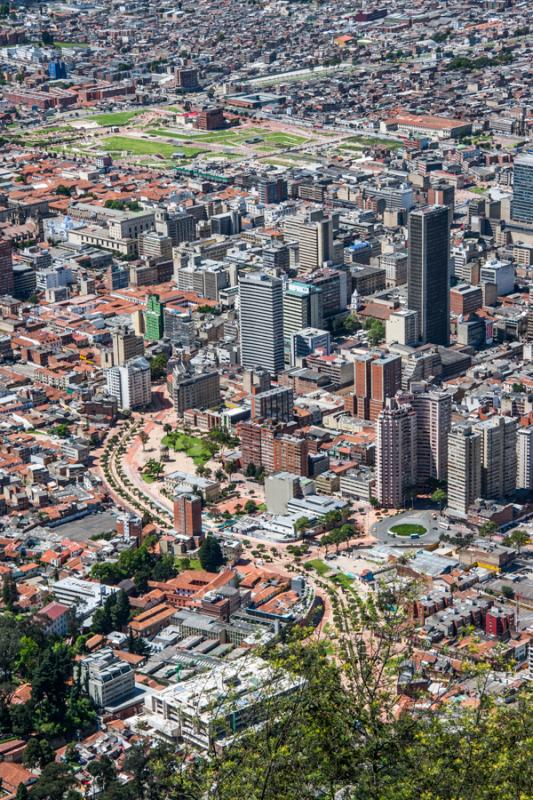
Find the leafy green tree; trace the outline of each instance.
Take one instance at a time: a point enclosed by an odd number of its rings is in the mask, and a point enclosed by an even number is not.
[[[150,654],[151,650],[149,644],[141,637],[135,637],[131,631],[130,631],[128,635],[127,646],[127,650],[132,654],[145,656]]]
[[[52,762],[43,769],[37,781],[31,788],[31,794],[32,800],[75,800],[81,797],[73,788],[76,782],[76,778],[66,765]]]
[[[435,503],[439,505],[441,511],[447,501],[447,492],[441,488],[437,488],[431,495],[431,500]]]
[[[122,630],[128,622],[130,617],[130,605],[128,597],[125,591],[122,588],[117,594],[113,596],[115,599],[110,614],[114,630]]]
[[[52,429],[51,433],[56,436],[60,438],[67,438],[70,434],[70,428],[68,424],[64,423],[60,423]]]
[[[59,184],[56,189],[55,192],[56,195],[60,195],[68,197],[70,197],[72,193],[70,188],[62,184]]]
[[[53,35],[50,31],[46,30],[45,29],[42,33],[42,41],[43,45],[48,46],[53,45],[54,41],[54,39]]]
[[[113,782],[117,780],[117,775],[114,763],[108,755],[102,755],[99,759],[92,762],[88,765],[87,769],[89,773],[93,778],[98,788],[101,792],[105,792]]]
[[[257,469],[256,468],[255,463],[251,462],[247,465],[245,472],[246,477],[248,477],[252,478],[256,476]]]
[[[167,373],[167,369],[168,357],[166,354],[162,353],[154,356],[150,361],[150,365],[151,377],[153,381],[157,381],[162,379],[166,377]]]
[[[13,611],[18,599],[18,591],[16,582],[12,574],[10,573],[5,575],[2,582],[2,597],[5,608],[10,611]]]
[[[253,500],[249,499],[251,500],[246,501],[244,508],[245,513],[250,515],[255,513],[257,510],[257,503]]]
[[[18,786],[16,792],[15,796],[15,800],[28,800],[29,795],[28,790],[25,784],[21,782]]]
[[[530,541],[530,537],[526,530],[521,529],[517,529],[512,531],[510,535],[506,537],[505,544],[508,544],[512,547],[516,548],[517,552],[520,554],[522,548],[527,545]]]
[[[45,739],[31,738],[26,746],[23,757],[23,761],[24,765],[30,768],[38,767],[42,769],[54,759],[55,753],[49,742]]]
[[[483,537],[491,537],[498,530],[498,526],[494,522],[489,520],[481,525],[479,528],[479,534]]]
[[[345,319],[343,325],[345,330],[347,334],[353,334],[362,329],[362,325],[356,314],[349,314]]]
[[[224,559],[221,547],[217,540],[211,536],[207,536],[204,540],[199,550],[199,558],[202,568],[209,572],[217,572],[224,562]]]

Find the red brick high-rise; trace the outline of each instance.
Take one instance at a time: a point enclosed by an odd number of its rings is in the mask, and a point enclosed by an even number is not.
[[[201,514],[202,508],[201,497],[191,494],[176,494],[174,498],[174,527],[177,533],[189,537],[200,537],[202,533],[202,518]]]
[[[392,398],[401,387],[401,357],[398,355],[391,355],[386,357],[375,359],[371,365],[371,372],[372,384],[370,404],[370,419],[375,422],[385,406],[387,398]]]
[[[358,417],[375,421],[384,407],[387,398],[392,398],[401,387],[401,357],[397,355],[391,355],[380,357],[376,354],[365,354],[355,359],[354,401],[346,404],[346,410],[351,411]]]

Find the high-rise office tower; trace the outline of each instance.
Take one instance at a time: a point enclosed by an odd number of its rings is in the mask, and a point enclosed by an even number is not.
[[[113,366],[121,366],[131,359],[140,356],[144,356],[144,341],[142,336],[136,336],[134,332],[130,329],[125,327],[120,327],[112,332],[112,342]]]
[[[282,178],[277,178],[275,179],[267,179],[261,180],[258,184],[259,201],[263,204],[280,203],[288,199],[288,188],[287,181]]]
[[[466,515],[469,507],[480,495],[481,485],[481,437],[470,424],[462,424],[453,427],[448,436],[448,509],[457,514]]]
[[[118,406],[121,410],[147,406],[151,401],[151,382],[150,365],[143,356],[133,359],[123,366],[115,366],[106,371],[107,390],[110,395],[117,398]]]
[[[377,499],[383,507],[398,508],[403,506],[407,488],[417,483],[417,440],[416,411],[408,404],[398,404],[395,399],[389,399],[386,406],[381,412],[377,420],[376,459]]]
[[[513,197],[511,205],[511,219],[518,222],[533,223],[533,153],[528,153],[519,155],[515,158],[513,172]]]
[[[373,359],[370,367],[371,371],[371,393],[369,405],[369,418],[375,422],[384,407],[388,398],[392,398],[401,387],[401,355],[389,355]]]
[[[151,341],[158,341],[163,337],[164,327],[164,318],[163,316],[164,306],[160,301],[159,295],[148,295],[145,316],[145,338]]]
[[[292,337],[293,334],[302,329],[311,327],[321,329],[322,325],[322,292],[318,287],[298,281],[290,281],[283,295],[283,328],[285,360],[289,362]]]
[[[353,411],[358,417],[375,421],[386,404],[386,399],[394,397],[401,387],[401,355],[384,355],[380,357],[376,354],[367,353],[356,357],[354,361],[354,401]]]
[[[196,222],[193,216],[183,212],[176,212],[172,213],[165,209],[156,209],[155,214],[155,226],[156,232],[170,238],[173,246],[176,246],[184,242],[194,241],[196,237]]]
[[[0,296],[12,294],[14,289],[14,279],[11,242],[7,240],[0,240]]]
[[[200,536],[202,532],[202,507],[201,498],[196,495],[184,493],[176,493],[173,500],[174,518],[174,528],[178,534],[190,537]]]
[[[449,316],[449,268],[450,234],[448,208],[444,206],[428,206],[411,212],[409,219],[408,297],[408,307],[418,312],[419,331],[422,342],[447,346],[449,342],[450,321]]]
[[[313,214],[307,217],[303,216],[290,216],[285,219],[283,225],[285,241],[296,240],[299,245],[299,262],[301,270],[312,270],[322,267],[325,262],[333,259],[333,224],[331,218],[325,218],[322,214],[320,219],[313,219],[317,215]]]
[[[498,416],[476,423],[475,430],[480,435],[481,445],[480,457],[481,461],[481,497],[489,499],[502,498],[510,494],[516,487],[517,462],[516,443],[516,420],[511,417]]]
[[[355,412],[358,417],[364,419],[370,419],[371,377],[371,367],[374,357],[370,354],[363,354],[355,358],[354,373]]]
[[[417,458],[418,482],[422,483],[431,479],[442,481],[446,479],[447,473],[447,454],[448,436],[451,426],[452,397],[448,392],[435,390],[426,392],[415,392],[412,397],[411,403],[417,414]]]
[[[262,367],[273,375],[284,369],[283,329],[283,307],[282,280],[263,273],[251,273],[241,276],[239,283],[241,363],[247,369]]]
[[[533,426],[519,428],[517,432],[517,479],[516,484],[518,489],[522,489],[533,490]]]

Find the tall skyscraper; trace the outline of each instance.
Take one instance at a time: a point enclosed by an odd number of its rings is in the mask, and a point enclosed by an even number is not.
[[[514,161],[513,178],[513,197],[511,205],[511,219],[518,222],[533,223],[533,153],[528,153],[517,156]]]
[[[533,490],[533,426],[519,428],[517,432],[517,479],[516,484],[518,489],[522,489]]]
[[[442,206],[428,206],[411,212],[409,219],[408,297],[408,307],[418,312],[419,331],[422,342],[447,346],[449,342],[450,321],[449,316],[449,270],[450,236],[448,207]]]
[[[322,217],[315,220],[315,213],[307,216],[290,216],[285,219],[283,225],[285,241],[296,240],[299,245],[299,262],[301,270],[312,270],[322,267],[325,262],[333,259],[333,224],[331,218]]]
[[[392,398],[401,389],[401,355],[384,355],[380,358],[375,354],[363,354],[355,358],[354,371],[355,415],[363,419],[370,419],[375,421],[384,407],[388,398]]]
[[[159,295],[154,294],[148,296],[145,314],[145,338],[151,341],[158,341],[163,337],[164,325],[164,318],[163,316],[164,306],[160,301]]]
[[[283,308],[282,281],[265,273],[251,273],[241,276],[239,283],[241,363],[247,369],[262,367],[273,375],[284,369],[283,329]]]
[[[369,406],[369,411],[370,419],[375,421],[384,407],[387,399],[392,398],[401,387],[401,355],[390,355],[374,359],[371,364],[371,396]]]
[[[12,294],[14,290],[14,279],[11,242],[7,240],[0,240],[0,296]]]
[[[283,327],[285,360],[289,362],[291,349],[292,335],[298,331],[309,327],[322,329],[322,292],[318,287],[298,281],[290,281],[283,295]]]
[[[398,508],[403,506],[407,488],[417,483],[417,438],[416,411],[408,404],[398,404],[395,399],[389,399],[386,406],[381,412],[377,420],[376,458],[377,498],[383,507]]]
[[[480,496],[481,484],[481,437],[470,424],[461,424],[452,428],[448,437],[448,509],[460,515],[465,515],[470,505]]]
[[[418,482],[423,483],[431,479],[442,481],[446,479],[447,473],[447,453],[448,435],[451,425],[451,419],[452,401],[451,394],[443,391],[414,392],[411,403],[417,414],[417,458]]]
[[[517,468],[516,435],[517,421],[511,417],[498,416],[476,423],[475,429],[481,438],[481,449],[480,453],[481,465],[481,497],[489,499],[506,498],[516,487]]]

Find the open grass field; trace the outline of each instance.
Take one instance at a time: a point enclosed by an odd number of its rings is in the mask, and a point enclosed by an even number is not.
[[[199,147],[183,145],[176,143],[176,145],[138,139],[122,136],[112,136],[102,140],[100,144],[109,152],[120,152],[125,151],[137,155],[159,155],[169,159],[176,151],[183,153],[185,157],[193,157],[206,151]]]
[[[72,42],[54,41],[54,46],[58,47],[62,49],[71,49],[87,47],[89,46],[89,42]]]
[[[363,147],[377,146],[378,145],[391,150],[396,150],[402,148],[404,144],[400,141],[382,139],[377,137],[355,136],[347,138],[346,142],[351,143],[358,144]]]
[[[390,532],[391,532],[399,536],[406,537],[413,535],[423,536],[427,533],[427,529],[423,526],[418,524],[412,523],[404,523],[395,525],[390,528]]]
[[[243,145],[247,144],[247,140],[258,138],[257,148],[261,150],[265,149],[269,150],[276,147],[282,148],[296,146],[303,144],[310,140],[303,136],[281,132],[273,132],[259,128],[237,128],[203,133],[199,131],[180,131],[169,128],[153,128],[148,131],[156,135],[188,140],[195,140],[212,144],[223,144],[233,146]]]
[[[90,119],[105,127],[118,126],[125,125],[137,116],[138,116],[143,112],[140,110],[132,110],[134,111],[113,112],[100,114],[90,117]]]

